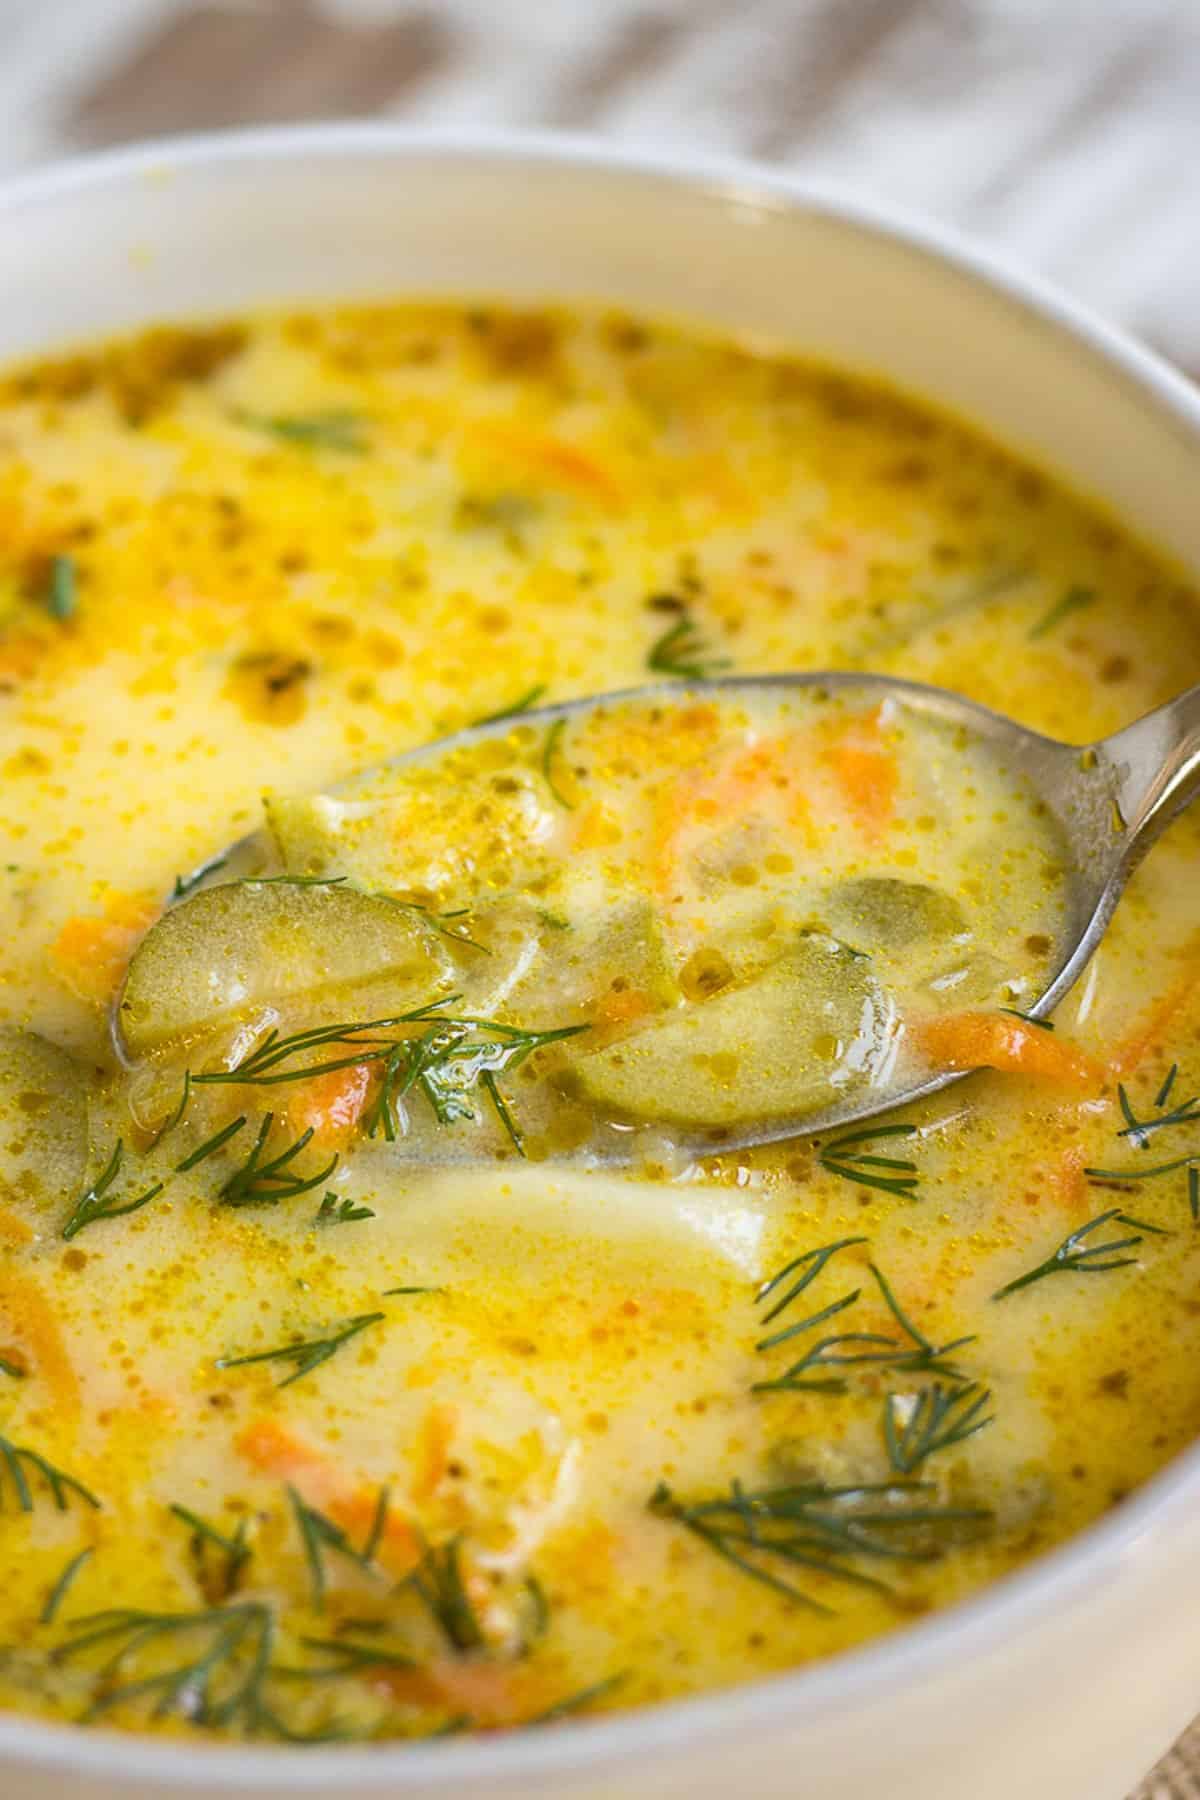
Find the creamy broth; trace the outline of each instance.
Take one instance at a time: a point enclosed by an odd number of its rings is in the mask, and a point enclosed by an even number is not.
[[[1026,1020],[1061,930],[1059,845],[1028,794],[968,745],[845,701],[617,707],[559,728],[525,716],[542,701],[703,674],[866,668],[955,688],[1055,737],[1096,739],[1168,697],[1200,670],[1197,598],[1130,536],[968,431],[861,381],[617,317],[398,307],[166,331],[10,372],[0,384],[0,921],[0,1700],[13,1709],[143,1730],[321,1742],[529,1725],[722,1685],[830,1655],[964,1596],[1087,1525],[1192,1438],[1198,1414],[1195,1226],[1200,1207],[1200,907],[1193,896],[1197,822],[1182,818],[1138,872],[1091,972],[1047,1027]],[[697,1156],[688,1135],[788,1114],[843,1083],[984,1063],[968,1083],[851,1132]],[[360,772],[496,713],[501,734],[355,781]]]

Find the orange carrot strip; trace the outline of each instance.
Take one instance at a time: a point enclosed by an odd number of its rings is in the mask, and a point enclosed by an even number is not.
[[[77,916],[66,921],[50,953],[59,975],[78,998],[105,1005],[112,1000],[121,982],[136,943],[159,912],[159,903],[147,896],[112,895],[102,916]]]
[[[908,1027],[919,1050],[935,1066],[949,1070],[968,1070],[986,1067],[1056,1082],[1082,1090],[1103,1085],[1108,1073],[1106,1067],[1082,1049],[1057,1037],[1054,1033],[1015,1016],[983,1012],[963,1013],[928,1017],[914,1022]]]
[[[839,729],[837,738],[826,747],[825,758],[835,777],[843,800],[854,821],[869,839],[879,841],[893,821],[899,780],[897,757],[884,738],[880,709],[852,719]]]
[[[70,1413],[78,1412],[80,1399],[78,1378],[58,1325],[55,1314],[35,1280],[24,1271],[19,1277],[11,1276],[0,1279],[0,1314],[13,1338],[30,1357],[37,1374],[45,1381],[56,1407]]]
[[[1111,1058],[1111,1067],[1115,1073],[1122,1075],[1135,1071],[1151,1050],[1157,1047],[1176,1015],[1185,1005],[1200,984],[1200,932],[1189,939],[1183,950],[1184,970],[1162,997],[1155,1001],[1129,1033],[1117,1044]]]
[[[523,464],[555,485],[585,493],[612,507],[623,500],[621,485],[595,456],[579,447],[551,437],[530,433],[499,421],[485,422],[473,428],[479,439],[501,456]]]
[[[325,1452],[273,1417],[263,1416],[251,1421],[235,1439],[236,1450],[258,1471],[293,1485],[307,1503],[325,1512],[351,1536],[364,1536],[374,1522],[377,1494],[348,1484]],[[390,1509],[385,1524],[377,1559],[397,1579],[405,1577],[421,1558],[418,1538],[409,1523]]]
[[[288,1117],[291,1127],[298,1132],[311,1128],[317,1142],[323,1144],[338,1142],[356,1128],[366,1108],[372,1087],[372,1073],[367,1065],[361,1064],[338,1070],[333,1070],[300,1085],[298,1093],[293,1093],[288,1102]]]
[[[450,1459],[449,1452],[458,1420],[457,1410],[451,1406],[434,1404],[425,1414],[420,1431],[417,1448],[417,1469],[412,1481],[410,1490],[413,1500],[419,1504],[430,1500],[446,1474]]]

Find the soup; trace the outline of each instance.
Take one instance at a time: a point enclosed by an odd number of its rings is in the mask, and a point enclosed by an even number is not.
[[[160,1733],[324,1743],[538,1726],[723,1685],[829,1656],[963,1597],[1086,1526],[1192,1438],[1200,1411],[1194,1233],[1200,1210],[1200,917],[1188,883],[1198,827],[1182,818],[1138,872],[1093,967],[1050,1024],[1026,1017],[1060,946],[1063,870],[1053,827],[1014,775],[953,735],[832,691],[617,701],[579,718],[537,707],[641,683],[792,670],[878,670],[958,689],[1051,735],[1086,742],[1166,699],[1200,669],[1196,597],[1133,538],[970,432],[864,381],[621,317],[404,306],[263,317],[144,336],[7,372],[0,387],[0,758],[4,767],[0,961],[0,1700],[12,1710]],[[747,1126],[789,1128],[830,1101],[931,1068],[980,1066],[967,1083],[854,1128],[723,1150]],[[487,718],[495,728],[405,756]]]

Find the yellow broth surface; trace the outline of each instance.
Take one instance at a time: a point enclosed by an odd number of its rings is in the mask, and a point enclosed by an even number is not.
[[[730,1683],[828,1656],[965,1596],[1087,1525],[1193,1438],[1200,1409],[1195,1229],[1200,1200],[1200,931],[1194,819],[1182,818],[1141,868],[1094,963],[1049,1030],[1021,1016],[1052,954],[1061,885],[1044,820],[964,746],[906,743],[892,721],[860,717],[780,774],[778,720],[691,717],[671,738],[524,722],[529,707],[662,678],[822,669],[877,670],[957,689],[1051,735],[1086,743],[1163,701],[1200,672],[1197,597],[1133,538],[969,432],[863,381],[617,317],[394,306],[164,331],[10,372],[0,382],[0,1696],[10,1709],[154,1732],[324,1742],[539,1725]],[[755,1085],[729,1010],[823,956],[922,1015],[931,1061],[986,1071],[859,1130],[698,1157],[680,1124],[736,1125]],[[357,773],[488,716],[511,711],[492,761],[403,791]],[[592,1155],[594,1120],[643,1132],[625,1170]],[[896,945],[896,891],[936,896]],[[686,1017],[691,1076],[653,1046]],[[834,1020],[812,1051],[837,1069],[852,1037]],[[248,836],[259,862],[204,866]]]

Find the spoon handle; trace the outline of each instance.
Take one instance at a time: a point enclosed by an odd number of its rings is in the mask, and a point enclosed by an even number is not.
[[[1195,686],[1106,740],[1101,747],[1118,777],[1117,800],[1124,822],[1124,859],[1136,862],[1170,821],[1200,792],[1200,685]]]

